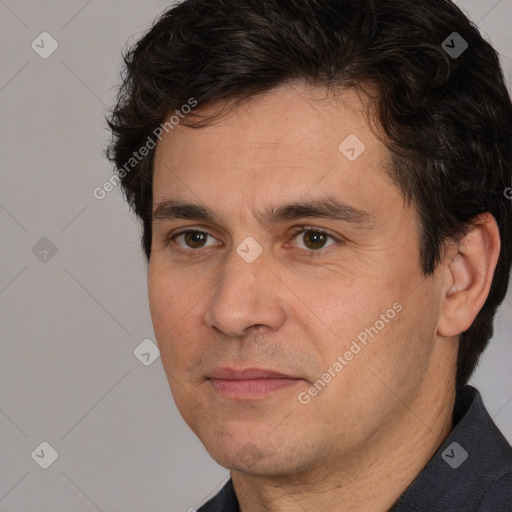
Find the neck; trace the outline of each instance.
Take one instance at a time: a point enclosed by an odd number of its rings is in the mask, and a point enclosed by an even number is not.
[[[364,451],[310,468],[303,473],[282,477],[269,477],[232,471],[231,475],[242,512],[303,512],[307,510],[342,510],[346,512],[387,512],[426,465],[448,435],[452,428],[452,417],[455,399],[455,386],[452,377],[441,378],[433,372],[431,379],[427,375],[426,382],[411,404],[403,404],[402,412],[388,425],[384,425],[377,436],[364,447]]]

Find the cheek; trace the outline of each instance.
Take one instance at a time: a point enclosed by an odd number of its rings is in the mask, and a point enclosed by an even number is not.
[[[149,305],[154,331],[161,353],[162,360],[167,370],[168,368],[166,362],[176,360],[171,356],[172,346],[171,340],[175,338],[175,331],[179,328],[180,320],[186,320],[186,316],[187,306],[186,302],[188,295],[183,293],[173,277],[169,272],[162,271],[150,263],[148,274],[148,291]]]
[[[148,270],[148,293],[150,310],[156,335],[161,335],[166,333],[182,319],[186,316],[187,312],[191,310],[197,301],[196,297],[197,293],[194,289],[194,280],[185,279],[163,262],[161,254],[157,254],[154,258],[152,254]]]
[[[171,328],[177,310],[173,307],[176,303],[173,290],[172,281],[165,276],[150,269],[148,273],[148,291],[149,305],[153,326],[158,340],[167,330]]]
[[[305,300],[311,308],[316,313],[319,320],[331,334],[336,336],[337,341],[335,349],[341,350],[354,339],[367,327],[374,324],[379,318],[379,314],[384,312],[394,303],[381,293],[375,293],[375,289],[380,285],[374,281],[369,285],[361,280],[355,280],[351,283],[340,282],[331,282],[323,292]]]
[[[389,374],[389,367],[402,368],[405,361],[424,361],[427,357],[425,344],[419,338],[429,339],[432,334],[431,322],[436,313],[425,306],[429,300],[428,291],[421,286],[411,293],[411,283],[421,281],[414,268],[408,268],[404,265],[401,270],[392,273],[390,266],[381,272],[362,278],[328,283],[320,295],[310,297],[304,301],[316,313],[318,325],[325,327],[328,334],[324,341],[317,344],[323,362],[329,367],[335,362],[338,355],[343,356],[346,352],[351,361],[347,364],[353,369],[359,368],[365,373],[370,365],[376,372],[379,367]]]
[[[437,305],[428,281],[424,281],[417,289],[400,299],[401,310],[396,316],[372,342],[372,347],[368,350],[369,364],[377,377],[376,384],[380,386],[380,380],[397,393],[406,403],[411,400],[419,388],[426,375],[434,346],[437,321]],[[382,389],[386,392],[385,385]]]
[[[165,267],[150,263],[148,274],[148,292],[150,312],[156,338],[161,354],[161,358],[166,372],[176,375],[186,373],[188,368],[198,357],[201,352],[201,340],[206,339],[201,333],[202,318],[201,311],[207,298],[205,288],[200,281],[182,277],[177,272],[171,272]]]

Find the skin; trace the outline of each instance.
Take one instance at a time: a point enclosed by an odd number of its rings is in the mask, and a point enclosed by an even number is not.
[[[153,246],[148,269],[148,288],[153,325],[173,397],[182,416],[217,462],[230,470],[242,512],[270,511],[339,510],[350,512],[387,511],[427,463],[452,428],[458,334],[469,327],[486,298],[499,252],[499,235],[493,216],[483,215],[462,241],[448,243],[445,258],[431,277],[421,274],[417,221],[414,205],[406,204],[384,169],[390,153],[369,126],[373,107],[362,93],[349,89],[330,96],[323,89],[298,84],[283,86],[244,102],[218,122],[199,129],[179,125],[159,142],[155,154]],[[260,399],[231,399],[216,391],[208,377],[217,366],[267,368],[301,379]],[[290,203],[318,201],[330,196],[368,214],[365,222],[312,216],[267,222],[262,214]],[[353,340],[397,303],[401,309],[307,404],[300,403],[297,395],[308,390],[349,350]],[[216,219],[172,218],[160,207],[167,201],[190,203],[212,210]],[[355,161],[349,161],[337,147],[350,134],[356,134],[367,148]],[[264,251],[250,264],[235,250],[250,235]],[[187,229],[206,233],[198,240],[182,235]],[[216,105],[195,109],[199,113],[215,113]]]

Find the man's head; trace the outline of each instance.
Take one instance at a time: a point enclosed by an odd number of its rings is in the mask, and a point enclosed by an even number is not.
[[[109,155],[122,172],[122,185],[132,206],[143,221],[143,246],[149,260],[148,281],[153,324],[172,391],[182,415],[219,463],[242,471],[261,458],[261,471],[278,475],[284,467],[300,469],[358,449],[387,431],[424,392],[424,387],[467,382],[492,333],[492,319],[506,292],[512,253],[512,203],[503,196],[512,179],[512,109],[495,52],[453,4],[447,1],[189,0],[166,13],[126,57],[125,83],[110,122],[115,137]],[[295,378],[288,387],[270,392],[252,387],[255,397],[239,397],[250,389],[235,389],[220,378],[223,368],[274,370]],[[156,132],[162,140],[143,158],[125,166]],[[180,119],[170,130],[158,129],[173,115]],[[460,36],[469,46],[460,56],[448,50],[462,49]],[[331,449],[340,436],[339,451]]]

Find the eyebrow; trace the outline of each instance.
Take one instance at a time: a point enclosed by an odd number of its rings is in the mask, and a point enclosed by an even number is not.
[[[354,207],[333,197],[328,197],[311,201],[302,201],[291,203],[268,209],[257,216],[261,223],[270,225],[281,222],[312,217],[345,222],[369,228],[374,222],[374,218],[369,212]],[[212,209],[196,204],[172,200],[162,200],[155,208],[152,215],[153,222],[181,219],[215,222],[220,220]]]

